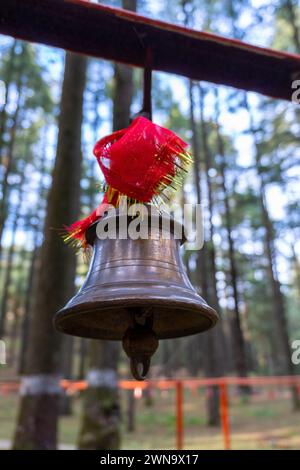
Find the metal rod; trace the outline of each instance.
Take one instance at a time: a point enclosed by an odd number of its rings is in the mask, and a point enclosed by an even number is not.
[[[146,114],[149,119],[152,120],[152,70],[151,66],[152,60],[152,52],[150,47],[148,47],[146,53],[146,61],[144,70],[143,93],[143,109],[142,107],[143,114]]]

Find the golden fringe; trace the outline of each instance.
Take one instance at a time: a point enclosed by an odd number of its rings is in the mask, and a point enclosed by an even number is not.
[[[193,161],[192,155],[186,151],[176,151],[174,148],[174,153],[178,161],[174,161],[175,167],[175,174],[171,175],[169,174],[165,176],[163,181],[159,183],[155,189],[155,193],[153,197],[149,202],[155,206],[160,211],[161,204],[162,205],[170,203],[178,189],[182,186],[184,178],[188,171]],[[78,252],[83,254],[86,262],[91,255],[91,250],[84,236],[80,239],[75,236],[81,231],[80,229],[69,232],[66,227],[61,234],[64,242],[68,244]],[[100,186],[102,190],[106,195],[109,203],[117,196],[117,201],[115,207],[119,207],[121,197],[127,197],[127,207],[134,206],[145,202],[127,196],[126,194],[121,193],[116,189],[104,182]]]
[[[186,151],[184,152],[179,152],[175,155],[179,160],[180,164],[175,162],[175,174],[171,175],[169,174],[164,177],[164,181],[160,182],[155,189],[155,194],[149,202],[156,206],[159,210],[159,206],[170,203],[178,189],[182,186],[184,178],[188,172],[193,160],[192,155]],[[119,207],[120,199],[122,197],[127,197],[127,206],[129,207],[144,202],[134,198],[128,197],[125,193],[121,193],[116,189],[106,184],[103,188],[107,195],[108,201],[111,203],[115,196],[117,195],[116,207]]]

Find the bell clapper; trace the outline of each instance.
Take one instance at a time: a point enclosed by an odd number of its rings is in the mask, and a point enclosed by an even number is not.
[[[134,322],[132,326],[128,328],[122,340],[123,348],[130,360],[130,364],[131,372],[134,378],[139,381],[145,380],[147,374],[149,370],[151,358],[157,349],[158,347],[158,338],[152,329],[153,319],[151,312],[145,309],[134,312]]]
[[[136,380],[141,381],[145,380],[145,379],[150,368],[150,362],[151,362],[149,357],[145,357],[142,362],[138,361],[137,358],[130,358],[130,368],[132,375]]]

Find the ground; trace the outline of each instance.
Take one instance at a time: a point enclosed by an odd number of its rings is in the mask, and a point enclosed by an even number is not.
[[[300,449],[300,436],[299,432],[300,414],[292,411],[291,404],[288,396],[288,392],[279,394],[274,397],[274,393],[265,389],[258,395],[254,395],[247,403],[231,393],[230,402],[231,449]],[[126,412],[127,392],[122,391],[122,407],[123,449],[175,449],[175,429],[176,425],[174,395],[172,391],[157,391],[153,393],[153,405],[148,407],[146,401],[143,397],[136,400],[136,430],[132,433],[127,433],[126,428],[127,417]],[[210,428],[206,426],[205,407],[205,390],[193,391],[185,390],[184,417],[184,449],[223,449],[223,440],[220,428]],[[17,395],[0,395],[0,447],[7,448],[13,432],[18,400]],[[60,419],[59,440],[62,445],[72,446],[76,444],[81,402],[79,396],[73,396],[73,415]]]

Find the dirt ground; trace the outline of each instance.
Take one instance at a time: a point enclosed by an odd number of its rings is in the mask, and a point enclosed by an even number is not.
[[[300,449],[300,412],[293,412],[288,392],[279,392],[267,390],[263,390],[246,401],[237,396],[232,391],[230,398],[230,415],[231,449]],[[174,449],[176,445],[175,431],[176,427],[175,408],[175,399],[173,391],[164,391],[154,390],[152,396],[152,406],[148,404],[144,397],[136,398],[135,431],[130,433],[127,430],[127,413],[126,409],[127,397],[127,391],[121,391],[122,401],[122,449]],[[186,390],[184,397],[184,449],[224,449],[223,436],[219,427],[211,428],[206,425],[205,402],[205,390],[192,391]],[[9,442],[13,434],[18,402],[17,394],[0,395],[0,447],[9,449]],[[79,395],[74,395],[72,399],[73,405],[73,415],[60,418],[59,433],[59,442],[64,446],[76,447],[76,442],[80,418],[81,399]]]

